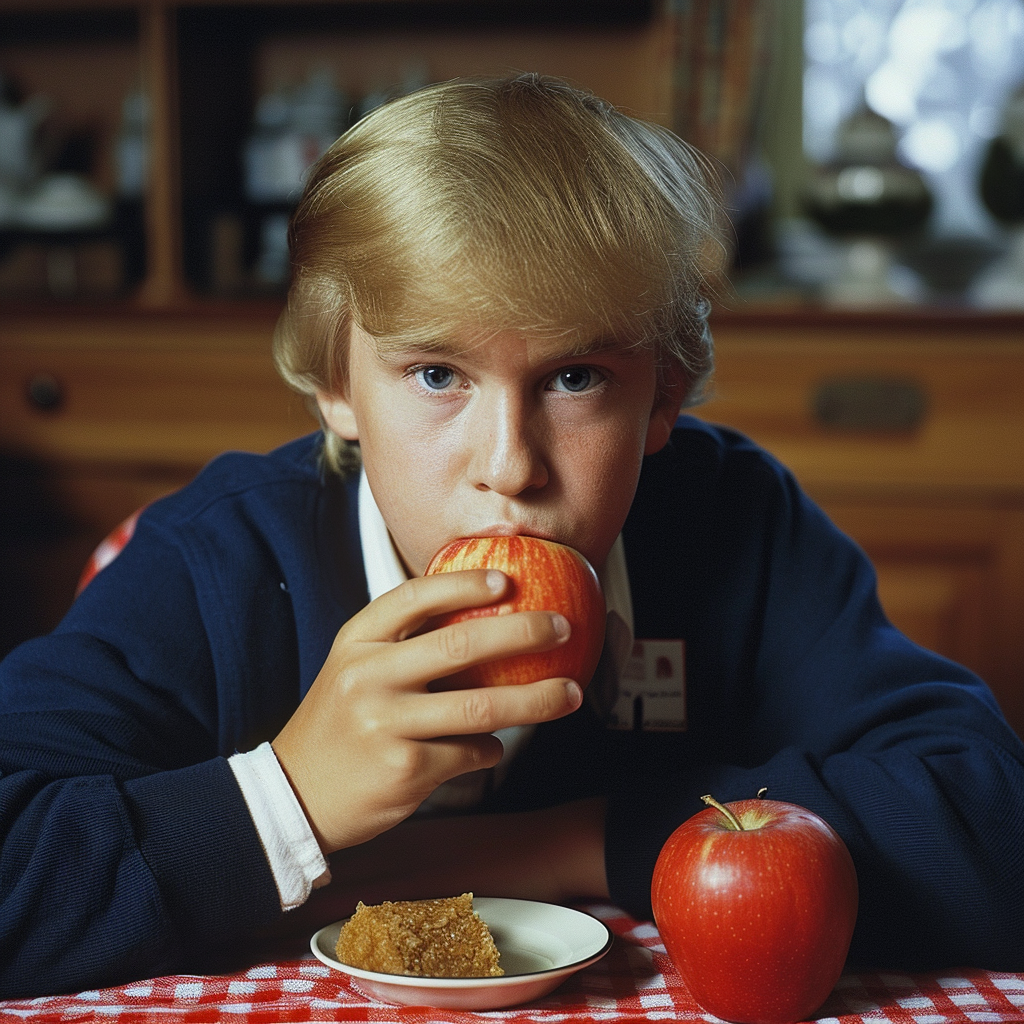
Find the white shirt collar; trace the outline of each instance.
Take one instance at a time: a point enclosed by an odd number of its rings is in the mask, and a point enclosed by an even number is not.
[[[382,515],[379,510],[369,486],[365,470],[361,469],[358,496],[358,510],[361,547],[369,595],[371,601],[406,581],[408,576],[395,548]]]

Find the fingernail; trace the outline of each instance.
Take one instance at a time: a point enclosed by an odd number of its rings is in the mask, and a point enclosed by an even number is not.
[[[571,632],[571,627],[567,619],[559,613],[552,613],[551,619],[554,630],[560,640],[564,640],[568,638]]]
[[[497,570],[492,570],[487,571],[486,580],[486,584],[489,590],[495,594],[499,594],[503,591],[505,584],[505,577],[503,573]]]
[[[570,680],[566,684],[565,688],[568,699],[574,708],[579,706],[582,702],[583,694],[581,687],[574,681]]]

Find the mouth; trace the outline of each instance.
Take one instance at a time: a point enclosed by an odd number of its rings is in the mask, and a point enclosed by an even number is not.
[[[509,524],[495,524],[474,531],[466,536],[483,537],[520,536],[527,536],[542,540],[560,543],[559,539],[550,532],[521,525]]]

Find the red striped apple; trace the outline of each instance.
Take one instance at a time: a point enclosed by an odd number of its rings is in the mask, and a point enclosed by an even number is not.
[[[571,637],[551,651],[520,655],[471,667],[445,681],[455,687],[486,686],[527,683],[553,677],[569,677],[585,688],[596,667],[602,650],[605,625],[604,598],[594,569],[582,555],[568,546],[528,536],[499,536],[457,539],[440,550],[427,567],[426,574],[483,568],[500,570],[511,579],[509,592],[503,600],[492,605],[461,610],[439,618],[439,626],[472,618],[506,614],[527,609],[560,612],[571,624]]]
[[[858,888],[854,864],[842,839],[822,818],[803,807],[780,801],[753,798],[722,805],[709,796],[702,798],[711,805],[680,825],[665,843],[655,866],[651,894],[653,914],[669,955],[695,1000],[710,1014],[738,1024],[784,1024],[812,1019],[839,979],[847,955],[857,914]]]

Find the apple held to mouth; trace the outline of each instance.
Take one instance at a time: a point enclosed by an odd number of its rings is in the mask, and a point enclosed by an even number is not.
[[[586,687],[599,661],[603,644],[605,624],[605,602],[594,568],[581,554],[567,546],[529,536],[498,536],[460,539],[445,546],[432,559],[425,574],[474,569],[498,569],[510,578],[509,592],[503,600],[487,606],[460,610],[439,618],[439,626],[474,618],[530,610],[559,611],[570,623],[571,635],[564,643],[549,651],[519,655],[477,665],[449,678],[452,685],[460,687],[520,684],[556,677],[567,677]]]
[[[651,893],[654,916],[669,955],[696,1001],[709,1013],[738,1024],[785,1024],[812,1019],[841,976],[857,916],[858,890],[855,868],[844,842],[824,820],[807,809],[782,801],[750,799],[722,805],[704,796],[709,806],[682,824],[666,841],[655,866]]]

